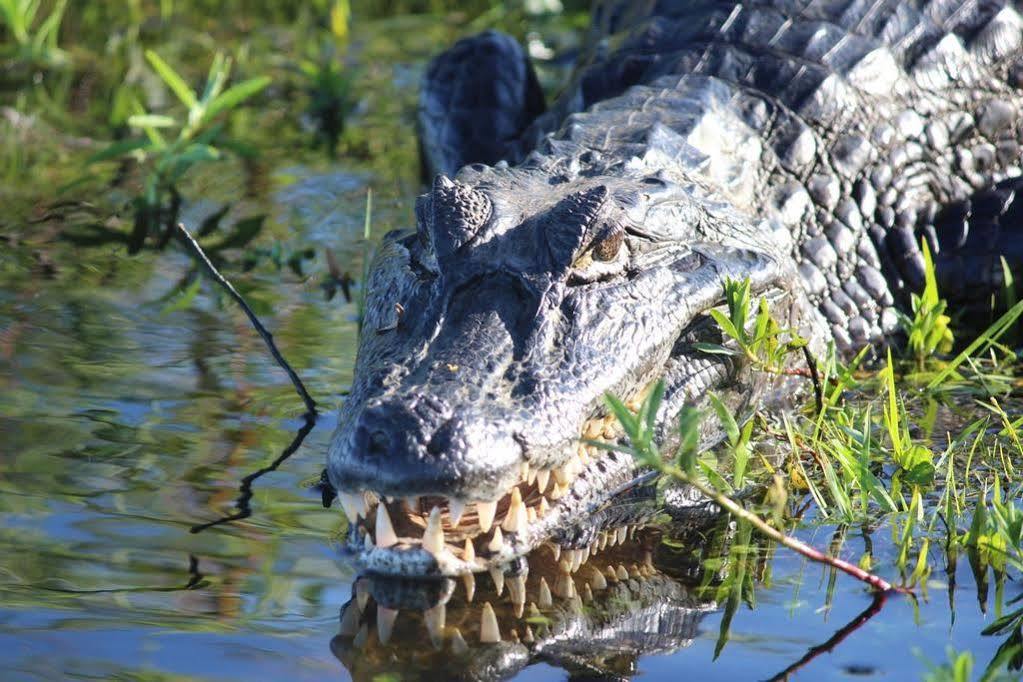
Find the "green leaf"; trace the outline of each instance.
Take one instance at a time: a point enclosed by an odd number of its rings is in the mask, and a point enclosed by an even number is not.
[[[164,315],[188,308],[196,297],[201,288],[201,278],[196,276],[188,286],[180,290],[160,311],[159,315]]]
[[[124,156],[138,150],[144,150],[148,151],[151,147],[151,142],[147,139],[138,138],[115,142],[90,156],[86,161],[87,165],[109,160]]]
[[[211,252],[216,252],[230,248],[241,248],[245,246],[255,238],[261,232],[266,215],[257,215],[239,220],[234,226],[232,232],[220,243],[208,249]]]
[[[684,406],[679,416],[679,426],[680,442],[677,457],[677,466],[690,478],[695,477],[696,461],[700,440],[699,425],[702,419],[702,415],[699,410],[691,406]]]
[[[733,446],[739,442],[740,436],[740,431],[737,422],[729,410],[715,393],[708,393],[708,397],[716,414],[721,422],[723,428],[730,442]]]
[[[742,341],[743,339],[733,322],[724,313],[717,309],[712,309],[708,312],[725,334],[729,337],[737,341]]]
[[[170,128],[178,124],[173,117],[164,115],[150,114],[142,114],[138,115],[133,115],[128,118],[128,125],[137,128]]]
[[[721,345],[701,342],[693,343],[693,348],[704,353],[733,356],[742,355],[741,352]]]
[[[222,112],[234,108],[246,100],[257,94],[267,87],[272,80],[265,76],[247,80],[233,86],[215,98],[208,108],[204,116],[205,121],[213,118]]]
[[[155,52],[148,49],[145,54],[147,60],[165,83],[175,94],[182,103],[191,110],[200,104],[195,95],[185,82],[182,77]]]

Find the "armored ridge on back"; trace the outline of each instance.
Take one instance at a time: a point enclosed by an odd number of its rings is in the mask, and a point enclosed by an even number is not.
[[[888,339],[895,331],[895,310],[924,279],[920,237],[930,241],[944,293],[963,309],[985,305],[999,283],[1001,255],[1015,268],[1023,262],[1018,200],[1023,72],[1023,21],[1013,3],[858,0],[723,2],[598,3],[588,47],[567,90],[545,114],[525,55],[511,40],[493,32],[463,41],[432,64],[423,92],[421,117],[427,163],[441,173],[416,206],[417,230],[385,237],[370,272],[355,378],[328,453],[328,472],[351,523],[347,548],[362,570],[385,575],[450,576],[503,568],[547,541],[581,553],[616,519],[594,514],[640,474],[629,457],[582,444],[581,439],[619,440],[621,432],[602,406],[607,391],[637,402],[654,380],[664,379],[667,391],[658,416],[659,438],[670,452],[672,426],[684,404],[698,404],[713,389],[736,411],[777,389],[773,379],[729,358],[702,354],[693,344],[722,340],[706,311],[722,304],[724,278],[748,278],[778,318],[805,335],[818,350],[831,341],[844,353]]]

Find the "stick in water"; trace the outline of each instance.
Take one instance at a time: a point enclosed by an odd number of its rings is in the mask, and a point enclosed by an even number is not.
[[[288,375],[296,391],[304,403],[308,414],[313,416],[317,414],[315,401],[311,397],[296,373],[278,350],[271,334],[262,324],[243,298],[226,278],[220,273],[207,256],[202,248],[182,223],[177,223],[177,231],[185,244],[206,268],[211,277],[226,290],[244,311],[251,323],[263,340],[277,363]]]

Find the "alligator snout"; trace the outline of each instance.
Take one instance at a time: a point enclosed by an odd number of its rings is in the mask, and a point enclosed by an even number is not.
[[[398,497],[438,495],[478,499],[488,490],[497,497],[517,480],[523,459],[522,449],[514,436],[511,424],[492,417],[474,416],[471,408],[459,410],[441,409],[421,396],[401,397],[395,396],[366,406],[356,418],[332,473],[343,489],[371,489],[381,494]]]

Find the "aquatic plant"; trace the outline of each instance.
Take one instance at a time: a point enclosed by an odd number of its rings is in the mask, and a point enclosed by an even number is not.
[[[6,31],[13,42],[15,58],[36,64],[53,65],[65,62],[66,54],[57,46],[57,38],[67,5],[67,0],[57,0],[48,14],[37,23],[36,19],[42,4],[42,0],[0,0],[0,24]]]
[[[176,71],[152,50],[144,53],[148,62],[164,83],[187,109],[183,117],[139,111],[128,118],[128,125],[143,132],[143,136],[116,142],[90,157],[89,163],[129,158],[144,168],[143,191],[133,200],[134,228],[128,240],[129,253],[140,250],[148,234],[161,234],[159,244],[167,243],[176,225],[183,199],[177,187],[184,175],[197,165],[219,160],[232,150],[236,153],[240,149],[223,135],[224,124],[219,120],[264,89],[270,82],[269,77],[260,76],[227,87],[233,61],[219,52],[214,57],[202,92],[193,91]]]
[[[925,239],[921,245],[924,262],[924,288],[919,294],[911,293],[910,314],[899,312],[899,319],[907,338],[907,350],[921,370],[929,358],[937,352],[948,353],[952,348],[954,339],[950,326],[951,318],[946,314],[947,302],[939,296],[933,259]]]

